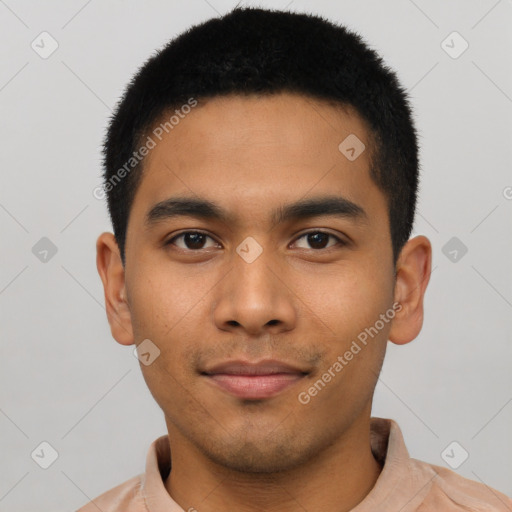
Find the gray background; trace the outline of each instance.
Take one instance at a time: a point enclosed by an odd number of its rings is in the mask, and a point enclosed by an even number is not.
[[[1,342],[0,395],[0,510],[12,512],[38,510],[69,511],[144,470],[146,452],[152,440],[166,432],[163,416],[147,389],[131,347],[122,347],[112,339],[104,310],[103,290],[95,265],[95,241],[100,232],[110,229],[105,203],[94,198],[91,191],[100,183],[100,146],[107,120],[126,83],[143,61],[170,38],[195,23],[226,12],[237,3],[233,0],[147,1],[90,1],[28,2],[0,0],[0,138],[2,142],[0,206],[2,265],[0,271]],[[423,176],[415,234],[423,233],[434,243],[433,272],[426,298],[426,317],[422,333],[411,345],[390,346],[376,394],[373,415],[393,418],[400,422],[411,456],[446,467],[441,453],[454,440],[470,454],[456,472],[512,495],[512,379],[511,375],[512,249],[512,210],[511,139],[512,109],[511,38],[512,4],[511,0],[459,1],[276,1],[246,4],[320,13],[357,31],[397,70],[404,86],[411,92],[420,139]],[[48,469],[42,469],[30,456],[43,440],[49,442],[60,455]],[[466,51],[455,59],[444,50],[441,43],[455,30],[470,44]],[[58,42],[58,49],[44,60],[30,45],[45,30]],[[33,246],[46,236],[58,250],[43,263]],[[452,53],[462,49],[460,40],[447,39]],[[457,446],[451,459],[462,457]],[[456,245],[443,248],[453,236]],[[462,257],[461,242],[469,249]]]

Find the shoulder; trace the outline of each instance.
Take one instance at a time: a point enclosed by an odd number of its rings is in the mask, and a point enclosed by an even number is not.
[[[447,468],[431,464],[415,459],[410,459],[410,465],[412,472],[422,473],[424,476],[428,476],[430,484],[421,504],[417,509],[420,512],[439,510],[483,512],[512,512],[512,499],[504,494],[490,487],[484,483],[466,478]]]
[[[75,512],[98,512],[99,509],[103,512],[144,512],[146,509],[143,496],[141,490],[144,474],[141,474],[132,478],[105,492],[96,498],[92,500]]]

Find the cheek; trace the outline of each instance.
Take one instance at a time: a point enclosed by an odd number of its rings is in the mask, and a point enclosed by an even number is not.
[[[391,308],[392,281],[381,273],[369,269],[359,272],[349,268],[344,272],[339,272],[330,280],[331,288],[327,294],[318,295],[317,300],[321,300],[320,316],[330,329],[329,336],[322,340],[326,349],[321,366],[309,381],[306,393],[312,392],[317,398],[313,399],[315,412],[320,415],[327,411],[340,410],[366,404],[373,392],[383,360],[387,343],[387,338],[394,312]],[[381,315],[385,315],[385,320],[381,319]]]
[[[343,402],[358,403],[366,403],[373,391],[383,359],[387,343],[387,339],[394,311],[389,312],[392,302],[393,280],[389,269],[379,268],[374,261],[366,265],[360,260],[357,265],[348,265],[333,274],[330,279],[330,288],[323,296],[319,293],[316,299],[321,301],[320,316],[333,332],[329,332],[329,339],[323,340],[326,351],[321,370],[314,377],[315,382],[323,378],[329,389],[316,403],[320,408],[322,403],[328,408]],[[385,315],[385,320],[381,320],[381,315]]]
[[[168,380],[171,387],[191,378],[191,368],[193,368],[193,354],[197,353],[205,343],[212,331],[208,292],[219,278],[213,275],[211,280],[192,276],[184,276],[183,271],[172,267],[168,262],[164,265],[147,265],[144,271],[137,276],[140,280],[133,279],[130,296],[132,324],[137,344],[144,339],[150,339],[161,351],[155,368],[142,366],[142,371],[147,373],[149,378],[154,379],[153,374],[158,373],[158,379],[163,382]],[[179,381],[174,383],[172,377]]]
[[[145,279],[134,287],[131,299],[132,323],[137,343],[145,339],[151,340],[159,350],[158,355],[150,365],[140,364],[140,368],[148,388],[157,403],[164,411],[184,410],[192,404],[188,404],[194,394],[190,358],[187,354],[190,349],[204,338],[198,330],[202,324],[197,322],[199,316],[205,318],[203,295],[199,289],[195,289],[191,284],[169,278],[166,271],[159,272],[154,267],[151,272],[145,273]]]
[[[393,289],[392,281],[385,271],[374,268],[371,264],[363,265],[359,261],[357,265],[344,264],[318,279],[318,275],[310,279],[302,288],[304,294],[303,299],[310,309],[322,322],[327,328],[326,332],[340,340],[341,345],[349,338],[356,337],[361,331],[375,323],[381,313],[385,313],[390,306]]]
[[[145,264],[139,263],[139,272],[132,276],[130,291],[132,320],[134,328],[138,335],[149,338],[153,337],[163,342],[172,334],[189,313],[193,313],[197,307],[200,307],[201,299],[204,294],[200,288],[195,286],[196,282],[192,280],[179,278],[180,272],[169,265]]]

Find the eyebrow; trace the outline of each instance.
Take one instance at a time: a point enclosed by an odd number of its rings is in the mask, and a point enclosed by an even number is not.
[[[303,199],[293,203],[286,204],[277,208],[271,212],[271,219],[274,224],[279,224],[292,220],[297,220],[322,216],[328,216],[339,217],[356,221],[367,220],[368,216],[364,209],[355,203],[343,197],[337,196],[322,196],[309,199]],[[145,219],[145,226],[149,229],[163,221],[182,216],[194,217],[201,219],[214,219],[228,224],[235,222],[235,217],[221,206],[209,200],[195,197],[172,197],[155,204],[147,213]]]

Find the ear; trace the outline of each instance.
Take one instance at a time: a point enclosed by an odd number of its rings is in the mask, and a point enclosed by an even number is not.
[[[423,320],[423,299],[430,278],[432,251],[430,241],[424,236],[416,236],[408,241],[404,246],[397,261],[394,297],[395,302],[400,304],[402,308],[397,308],[388,337],[389,340],[396,344],[405,344],[416,338],[422,328]]]
[[[129,305],[127,300],[125,282],[125,273],[117,243],[113,234],[107,232],[100,234],[96,244],[97,255],[96,259],[97,269],[103,283],[105,299],[106,312],[112,335],[117,342],[123,345],[129,345],[134,344],[134,340]]]

